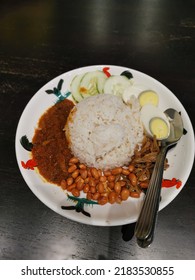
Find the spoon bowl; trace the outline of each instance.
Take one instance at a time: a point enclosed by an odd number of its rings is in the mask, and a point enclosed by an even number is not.
[[[168,138],[162,141],[163,142],[165,141],[168,145],[168,143],[170,144],[173,143],[174,145],[176,141],[177,143],[182,136],[183,134],[183,123],[181,115],[175,109],[169,108],[171,109],[168,109],[164,112],[168,119],[170,124],[170,132]]]
[[[146,195],[135,229],[135,235],[137,239],[137,242],[140,247],[145,248],[151,244],[153,240],[158,211],[159,207],[161,190],[162,181],[164,168],[164,163],[168,150],[177,144],[177,143],[183,134],[183,122],[180,113],[173,109],[169,108],[164,112],[169,120],[170,126],[170,132],[168,138],[161,140],[161,148],[156,160],[156,161],[147,191]]]

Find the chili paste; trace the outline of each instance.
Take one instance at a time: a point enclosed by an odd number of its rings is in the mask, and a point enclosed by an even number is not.
[[[40,174],[48,181],[55,184],[60,185],[61,181],[69,176],[67,171],[68,167],[68,163],[70,159],[73,155],[68,147],[68,144],[65,136],[64,127],[71,109],[74,107],[74,103],[67,99],[65,99],[50,108],[42,115],[40,119],[32,141],[33,143],[32,155],[37,165]]]

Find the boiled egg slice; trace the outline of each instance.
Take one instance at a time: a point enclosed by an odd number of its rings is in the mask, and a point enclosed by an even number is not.
[[[169,136],[170,130],[170,124],[167,117],[166,116],[159,108],[155,106],[150,104],[147,104],[143,106],[141,110],[141,120],[143,124],[146,133],[149,137],[153,137],[156,136],[156,139],[161,140],[165,139]]]
[[[159,102],[159,98],[156,92],[152,90],[146,90],[144,91],[143,91],[139,94],[138,99],[141,107],[142,107],[147,104],[151,104],[157,107]]]
[[[139,95],[142,91],[143,93],[144,87],[145,86],[139,85],[133,85],[128,87],[124,90],[122,97],[124,102],[127,103],[130,101],[132,96],[135,96],[137,99]]]

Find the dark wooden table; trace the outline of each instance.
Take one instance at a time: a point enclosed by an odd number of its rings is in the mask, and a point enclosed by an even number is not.
[[[195,122],[195,0],[166,0],[162,1],[150,0],[141,1],[133,0],[77,0],[65,1],[61,0],[7,1],[2,0],[0,6],[0,101],[1,107],[0,146],[1,150],[0,181],[0,259],[195,259],[195,171],[194,167],[184,188],[178,197],[168,206],[160,212],[154,241],[151,247],[147,249],[139,248],[134,237],[129,242],[122,239],[121,227],[97,227],[80,224],[62,217],[48,208],[35,197],[22,178],[17,165],[15,155],[15,134],[18,121],[26,104],[39,88],[52,79],[60,74],[75,68],[88,65],[103,64],[120,65],[132,68],[146,73],[166,85],[180,100],[186,109],[193,125]]]

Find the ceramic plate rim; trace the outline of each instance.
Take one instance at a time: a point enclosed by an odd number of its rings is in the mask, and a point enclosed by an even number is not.
[[[150,76],[140,71],[127,67],[123,66],[107,65],[92,65],[78,68],[68,71],[59,75],[48,82],[37,91],[32,97],[26,105],[19,119],[16,131],[15,142],[15,148],[16,156],[19,168],[23,178],[28,186],[38,199],[44,203],[48,207],[57,213],[64,217],[72,220],[78,222],[91,225],[100,226],[117,226],[129,223],[135,222],[137,218],[126,217],[123,219],[113,219],[105,217],[104,219],[100,218],[86,218],[80,213],[69,211],[60,210],[58,205],[50,201],[45,197],[35,188],[34,183],[32,179],[29,175],[29,171],[22,168],[20,163],[22,159],[21,156],[21,147],[19,141],[22,131],[22,127],[25,123],[24,118],[28,113],[29,108],[33,102],[40,98],[40,94],[46,94],[45,89],[51,84],[63,77],[68,75],[70,78],[77,74],[81,72],[85,72],[99,69],[103,69],[105,67],[109,67],[113,73],[120,73],[125,70],[129,70],[131,72],[136,76],[137,75],[142,77],[147,80],[148,79],[155,84],[160,87],[176,102],[184,117],[188,132],[187,136],[191,146],[191,152],[189,155],[187,168],[185,173],[182,179],[183,183],[182,187],[175,192],[170,193],[169,198],[161,201],[159,210],[161,210],[169,204],[179,193],[183,188],[190,175],[194,160],[195,147],[194,142],[194,133],[192,125],[189,117],[185,109],[179,100],[167,87],[157,80]],[[143,198],[143,197],[139,200],[139,205],[136,206],[138,212],[140,208]],[[54,103],[56,99],[53,95],[48,102]],[[129,200],[127,205],[127,202],[123,202],[123,208],[126,207],[128,208]],[[55,188],[55,191],[58,191],[55,185],[50,185],[49,188]],[[89,210],[94,214],[94,207]],[[44,187],[48,187],[48,183],[46,183]],[[114,206],[113,205],[109,205],[109,208]],[[100,207],[108,207],[106,206],[97,206]],[[35,172],[35,176],[39,176]],[[118,204],[117,206],[119,208]]]

